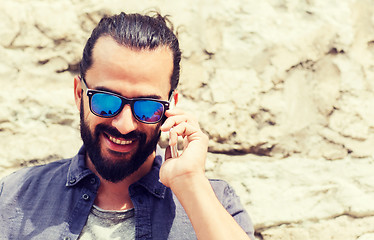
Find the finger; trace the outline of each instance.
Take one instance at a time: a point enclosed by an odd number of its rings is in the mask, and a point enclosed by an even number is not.
[[[200,128],[198,128],[188,123],[184,122],[181,123],[173,127],[172,132],[172,136],[175,137],[175,136],[188,137],[199,132],[199,131],[202,133],[200,130]],[[173,138],[173,141],[176,140],[177,140],[177,138]],[[171,142],[173,143],[175,142]]]
[[[178,115],[182,115],[187,113],[183,110],[178,108],[174,108],[166,111],[165,110],[165,115],[168,117]]]
[[[194,127],[199,127],[199,125],[198,121],[194,118],[190,116],[182,115],[177,115],[167,118],[161,127],[162,132],[163,131],[167,131],[174,126],[180,124],[184,122],[186,122],[190,124],[196,126]]]
[[[165,116],[169,118],[169,117],[180,116],[186,116],[189,120],[198,122],[198,120],[196,116],[191,112],[179,109],[175,109],[171,110],[167,110],[165,113]]]
[[[188,145],[188,138],[186,137],[184,138],[183,139],[183,150],[185,150]]]
[[[169,145],[172,146],[176,145],[178,141],[178,136],[177,132],[175,132],[174,128],[171,128],[169,132]]]

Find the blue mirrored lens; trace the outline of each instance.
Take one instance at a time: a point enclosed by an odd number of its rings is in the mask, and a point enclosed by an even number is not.
[[[119,97],[108,94],[101,93],[97,93],[92,96],[91,103],[91,108],[95,113],[104,117],[109,117],[116,114],[119,110],[121,106],[122,101]]]
[[[139,119],[143,121],[153,123],[151,122],[156,122],[160,120],[164,113],[164,105],[161,103],[155,101],[145,100],[139,100],[134,103],[134,113],[137,117]]]

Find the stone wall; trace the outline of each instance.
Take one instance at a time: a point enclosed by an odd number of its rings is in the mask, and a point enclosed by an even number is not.
[[[373,224],[374,207],[370,206],[374,199],[373,167],[374,123],[374,0],[358,0],[329,1],[321,0],[265,0],[261,1],[247,0],[193,0],[189,1],[69,0],[60,1],[44,0],[0,0],[0,79],[1,85],[0,112],[0,177],[20,167],[43,163],[76,154],[81,142],[78,128],[79,116],[73,100],[73,77],[76,73],[84,44],[92,29],[104,14],[144,11],[159,9],[162,14],[170,14],[178,32],[183,53],[181,81],[179,91],[181,95],[180,106],[197,114],[204,131],[210,136],[209,157],[207,172],[208,176],[224,178],[233,185],[253,218],[260,239],[357,239],[369,239]]]

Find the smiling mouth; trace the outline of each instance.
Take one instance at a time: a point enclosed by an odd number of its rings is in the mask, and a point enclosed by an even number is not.
[[[114,143],[120,145],[128,145],[133,143],[133,140],[122,140],[115,138],[111,136],[108,136],[109,140]]]

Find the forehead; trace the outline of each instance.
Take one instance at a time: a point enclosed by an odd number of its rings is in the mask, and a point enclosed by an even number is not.
[[[173,69],[173,58],[172,51],[166,46],[159,47],[151,50],[147,49],[140,50],[127,47],[119,44],[111,37],[105,36],[98,39],[93,49],[92,56],[93,61],[92,65],[85,75],[88,80],[91,88],[103,86],[123,93],[127,95],[139,95],[140,93],[153,94],[157,91],[168,94],[171,86],[170,81]]]

